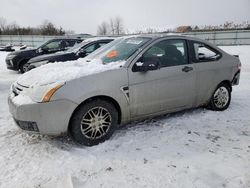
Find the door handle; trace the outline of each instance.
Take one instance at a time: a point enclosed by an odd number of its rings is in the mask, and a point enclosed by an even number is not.
[[[184,72],[189,72],[193,70],[193,67],[190,67],[186,66],[181,70]]]

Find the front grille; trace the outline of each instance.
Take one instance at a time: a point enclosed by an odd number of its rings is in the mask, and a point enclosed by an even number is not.
[[[39,130],[37,126],[37,123],[35,122],[23,121],[15,120],[16,124],[22,129],[28,131],[40,132],[39,131]]]
[[[12,65],[11,64],[10,60],[6,60],[6,64],[8,65]]]
[[[13,92],[15,96],[19,95],[22,90],[23,92],[23,89],[18,87],[17,85],[13,85],[12,88],[12,92]]]
[[[12,92],[13,92],[15,96],[19,95],[21,91],[22,92],[25,88],[28,88],[20,85],[20,84],[15,83],[15,84],[12,85]]]

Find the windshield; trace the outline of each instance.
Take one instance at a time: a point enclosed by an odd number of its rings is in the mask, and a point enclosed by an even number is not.
[[[82,47],[89,43],[90,42],[84,41],[78,44],[76,44],[72,47],[67,50],[66,51],[66,52],[73,53],[77,53],[80,49]]]
[[[39,44],[34,47],[37,48],[37,49],[43,47],[44,46],[49,42],[50,42],[50,40],[48,41],[41,43],[43,44]]]
[[[121,61],[125,61],[141,47],[147,42],[151,39],[150,38],[142,37],[121,37],[123,38],[119,38],[108,44],[99,50],[88,56],[88,59],[101,59],[104,64],[107,63]]]

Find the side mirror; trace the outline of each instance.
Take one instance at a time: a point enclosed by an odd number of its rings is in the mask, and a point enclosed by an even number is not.
[[[87,56],[87,55],[86,51],[80,51],[76,54],[80,57],[83,58]]]
[[[41,47],[43,48],[39,48],[38,51],[40,54],[45,54],[49,52],[49,49],[46,47]]]
[[[43,49],[42,48],[38,48],[37,51],[37,53],[42,53],[43,51]]]
[[[206,58],[205,54],[201,53],[198,54],[198,59],[200,60],[204,60]]]
[[[133,71],[136,72],[144,72],[158,70],[160,66],[159,65],[159,60],[155,58],[151,58],[153,59],[148,59],[143,62],[136,62],[133,68]]]

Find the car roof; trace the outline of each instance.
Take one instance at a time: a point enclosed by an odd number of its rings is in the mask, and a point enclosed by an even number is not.
[[[84,39],[85,42],[89,42],[87,41],[92,42],[102,40],[113,40],[117,37],[92,37],[90,38]]]
[[[78,44],[81,45],[83,46],[81,47],[88,45],[92,43],[98,42],[101,41],[99,42],[104,41],[110,41],[110,42],[116,38],[113,37],[91,37],[93,38],[89,38],[84,40],[80,43]]]
[[[153,39],[151,40],[156,40],[164,38],[169,39],[173,38],[174,39],[178,38],[179,39],[189,40],[203,43],[208,45],[218,50],[220,50],[217,46],[209,42],[209,41],[194,37],[184,35],[180,34],[172,33],[158,33],[154,34],[145,34],[131,35],[131,37],[147,37]]]
[[[83,39],[77,38],[63,37],[54,37],[56,38],[52,38],[47,41],[52,40],[70,40],[83,41]]]
[[[144,34],[132,35],[130,36],[141,37],[148,37],[153,39],[166,38],[180,38],[192,40],[201,40],[193,37],[186,36],[181,34],[171,33],[157,33],[155,34]]]

